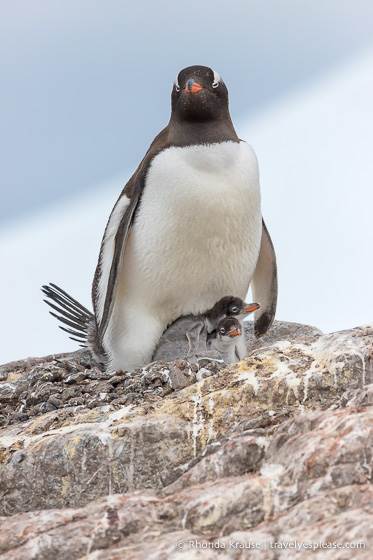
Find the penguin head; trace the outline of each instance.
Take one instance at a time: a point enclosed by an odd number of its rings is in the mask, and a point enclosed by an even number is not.
[[[225,296],[215,304],[213,308],[210,311],[213,316],[216,316],[221,318],[225,316],[239,316],[237,315],[245,316],[259,309],[260,305],[256,303],[248,304],[238,297],[232,296]]]
[[[227,317],[219,321],[216,331],[217,335],[217,339],[223,341],[234,340],[241,335],[242,329],[241,325],[238,320],[234,317]]]
[[[182,121],[195,121],[200,122],[217,120],[226,118],[230,119],[228,107],[228,91],[224,83],[219,74],[209,67],[201,66],[190,66],[180,71],[176,77],[174,83],[171,97],[172,107],[172,117]]]

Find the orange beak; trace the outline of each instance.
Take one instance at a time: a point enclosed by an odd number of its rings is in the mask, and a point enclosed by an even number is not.
[[[193,79],[189,79],[186,84],[185,89],[186,92],[191,93],[196,93],[204,88]]]
[[[229,332],[229,336],[233,337],[240,336],[241,333],[240,330],[236,329],[234,330],[233,330]]]
[[[251,313],[255,311],[260,308],[260,304],[256,303],[251,303],[253,304],[244,304],[247,306],[243,309],[242,313]]]

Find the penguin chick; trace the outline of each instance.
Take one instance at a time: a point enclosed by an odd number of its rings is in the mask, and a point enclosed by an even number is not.
[[[237,362],[245,356],[240,355],[240,344],[241,340],[244,336],[244,330],[239,320],[234,317],[226,317],[219,322],[217,328],[213,332],[208,334],[206,342],[207,347],[211,347],[217,351],[226,364],[231,364]]]
[[[220,321],[226,317],[238,317],[243,320],[247,315],[259,309],[260,305],[256,303],[250,304],[245,303],[241,298],[230,296],[226,296],[214,304],[212,308],[201,314],[182,316],[169,326],[160,339],[153,357],[153,361],[159,360],[172,361],[184,357],[188,357],[189,361],[194,361],[195,357],[198,352],[205,352],[208,348],[206,343],[208,334],[215,331]],[[242,336],[238,342],[241,346],[240,355],[245,355],[246,351],[246,346]]]
[[[254,303],[248,304],[238,297],[232,296],[225,296],[215,303],[215,305],[204,313],[200,315],[208,332],[209,333],[216,329],[219,322],[222,319],[226,316],[238,316],[243,320],[248,315],[260,308],[260,304]]]

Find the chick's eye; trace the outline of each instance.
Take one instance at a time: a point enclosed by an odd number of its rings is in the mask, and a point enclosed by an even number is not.
[[[220,328],[220,332],[221,334],[225,334],[225,329],[224,328]]]

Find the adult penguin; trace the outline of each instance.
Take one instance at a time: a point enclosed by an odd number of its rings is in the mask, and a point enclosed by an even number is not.
[[[227,88],[218,73],[206,66],[191,66],[180,71],[174,82],[171,96],[172,108],[170,121],[154,140],[136,171],[124,188],[111,213],[104,235],[92,289],[94,316],[82,321],[91,348],[98,358],[104,359],[108,368],[131,370],[150,361],[157,343],[167,325],[182,315],[203,313],[228,293],[244,299],[251,282],[254,300],[261,304],[255,318],[255,335],[260,336],[268,330],[274,319],[277,299],[277,273],[274,249],[261,215],[259,176],[257,159],[251,147],[237,136],[229,114]]]

